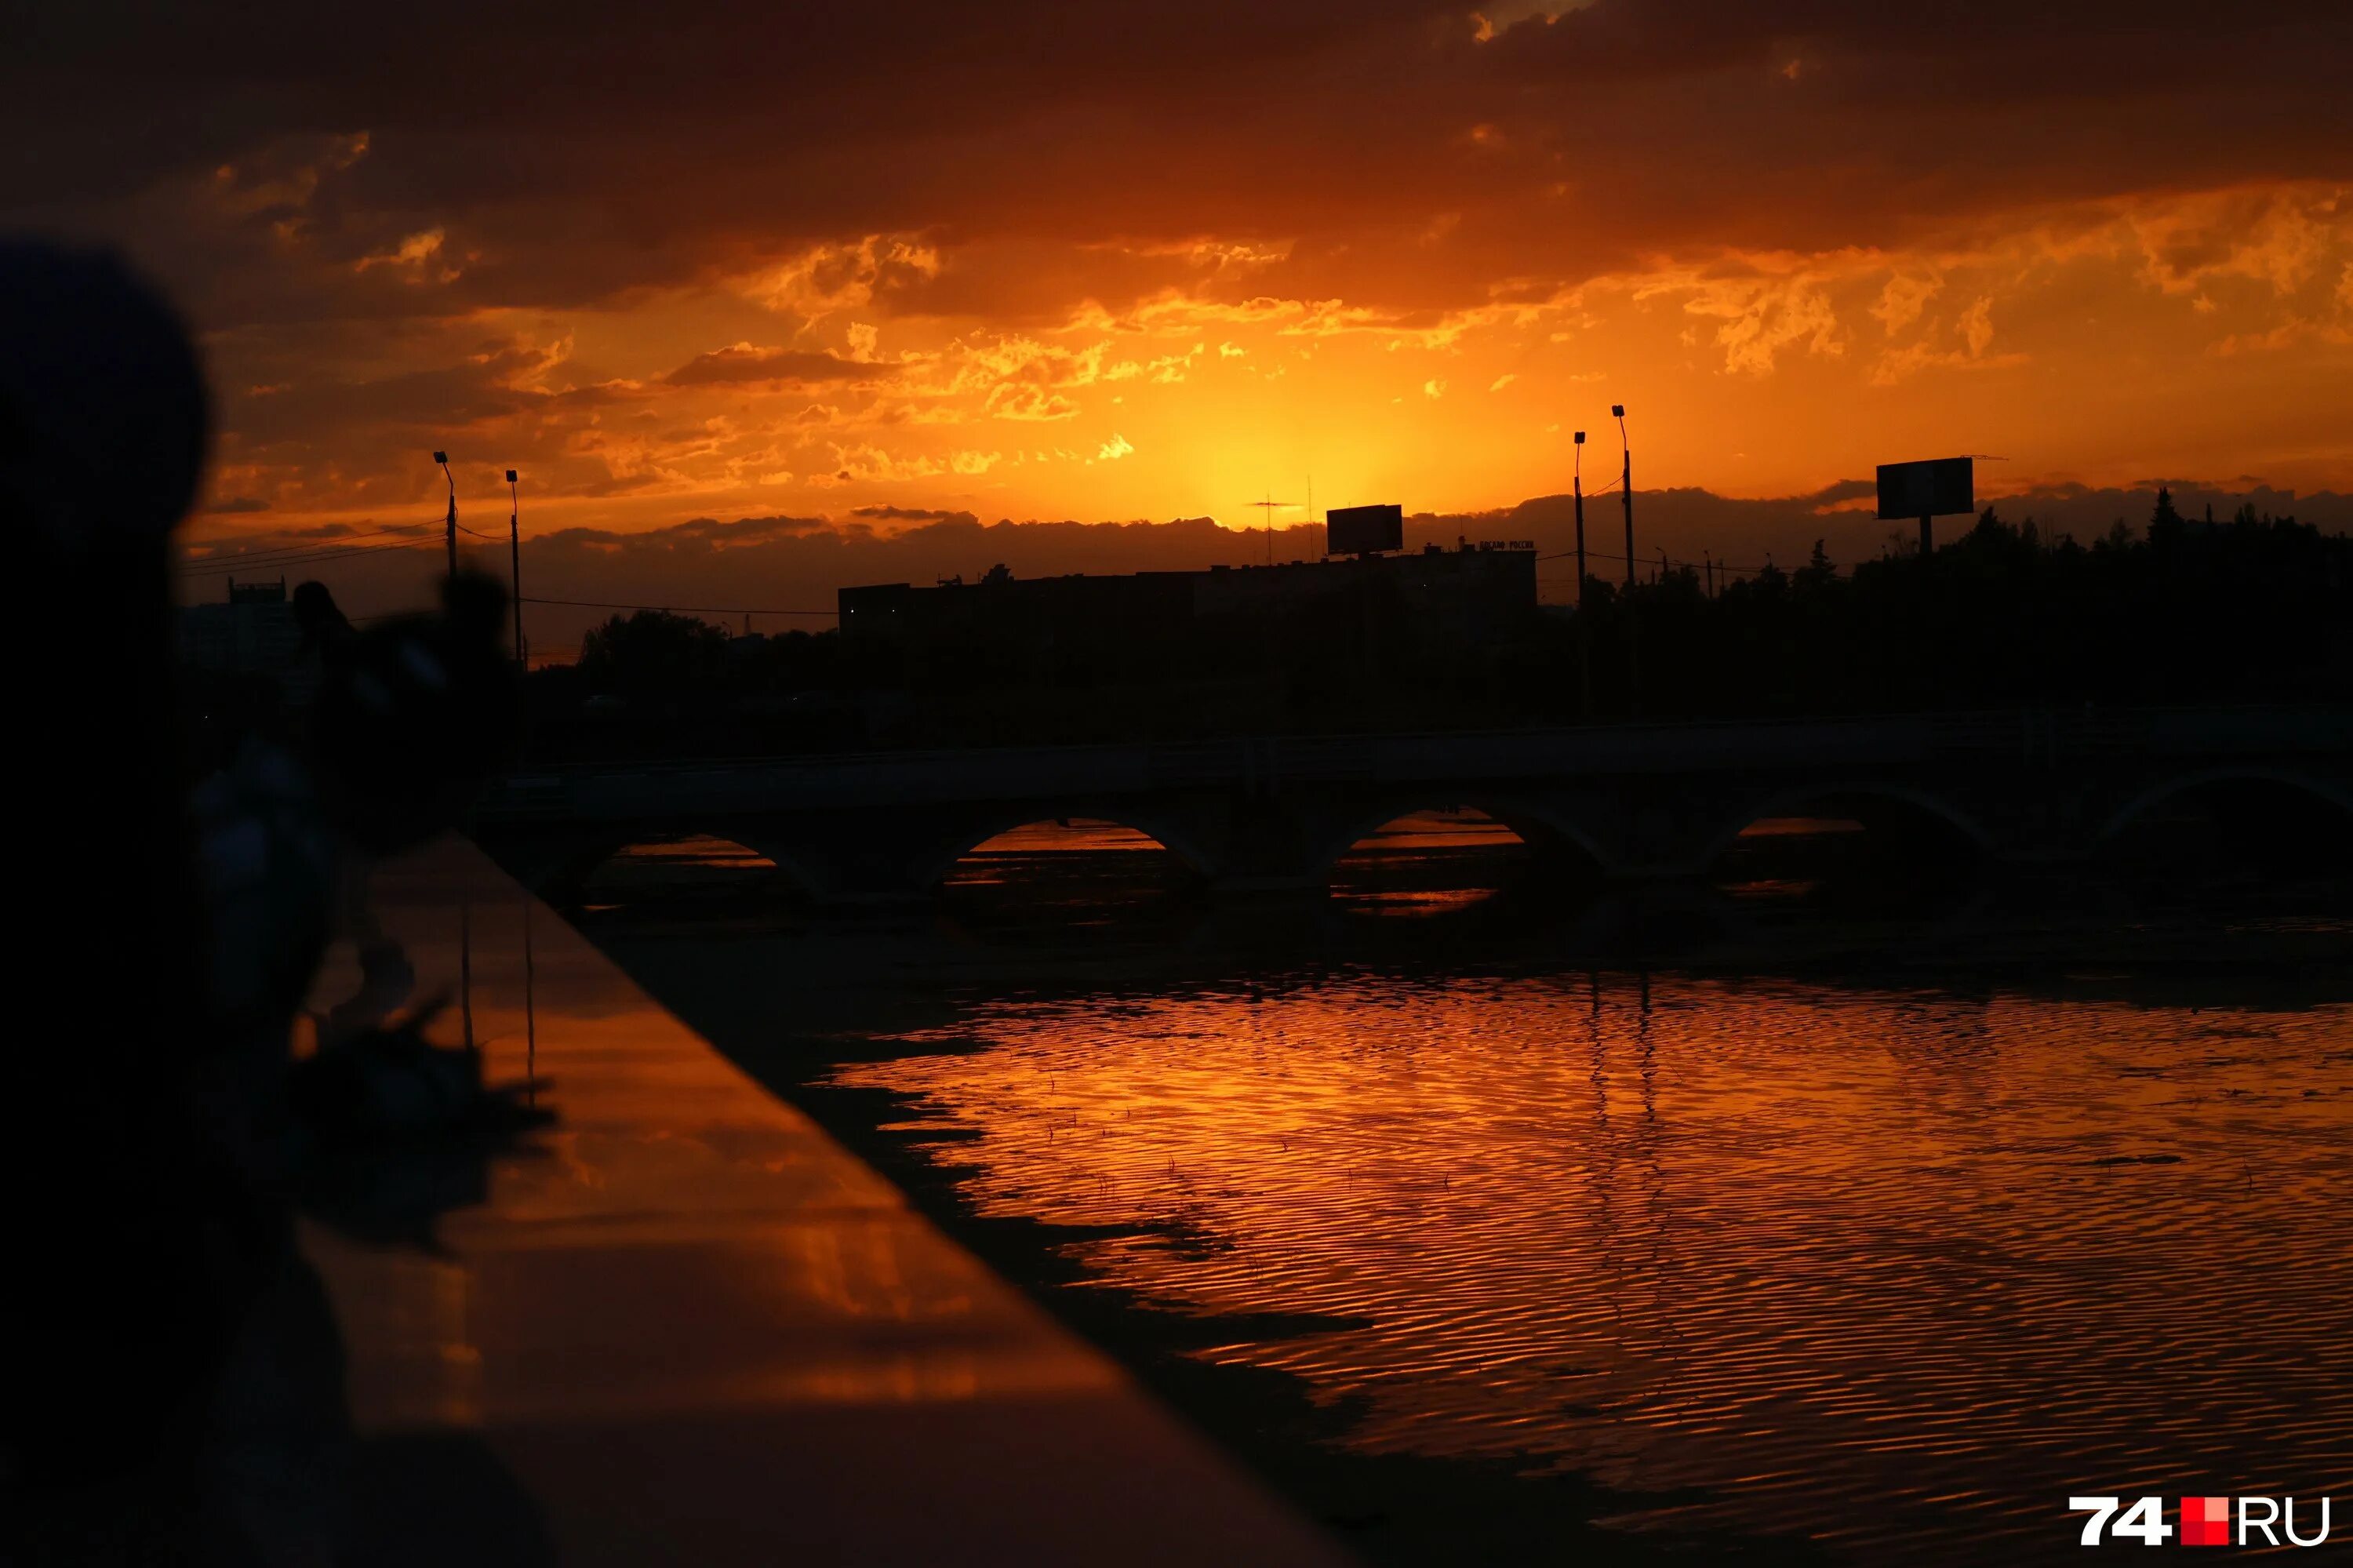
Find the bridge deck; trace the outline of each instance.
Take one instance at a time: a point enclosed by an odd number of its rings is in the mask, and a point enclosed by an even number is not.
[[[1140,743],[846,753],[789,758],[657,760],[522,768],[491,787],[476,810],[480,824],[639,815],[653,810],[803,810],[965,800],[1310,784],[1675,775],[1714,770],[1981,762],[2040,766],[2118,756],[2189,758],[2289,753],[2339,758],[2353,750],[2353,709],[2247,706],[2235,708],[2041,710],[1614,725],[1488,731],[1247,737],[1176,744]]]
[[[2353,813],[2353,707],[2042,710],[1446,733],[1249,737],[1201,743],[993,748],[527,770],[488,791],[470,825],[482,842],[536,889],[569,897],[602,860],[628,843],[709,833],[734,840],[776,865],[779,878],[821,906],[855,907],[923,900],[960,856],[994,834],[1045,818],[1105,818],[1144,832],[1177,856],[1214,891],[1249,895],[1318,892],[1346,849],[1386,821],[1430,807],[1473,807],[1504,822],[1556,864],[1629,882],[1698,877],[1752,821],[1781,815],[1871,813],[1897,825],[1886,842],[1922,824],[1998,864],[2087,864],[2141,814],[2179,792],[2221,784],[2276,789],[2337,813]]]

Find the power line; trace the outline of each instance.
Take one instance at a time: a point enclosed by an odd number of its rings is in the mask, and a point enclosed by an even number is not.
[[[433,542],[429,536],[408,537],[396,544],[353,547],[359,541],[393,537],[405,532],[396,528],[352,536],[331,543],[322,540],[312,544],[286,546],[241,555],[232,559],[210,556],[185,565],[185,575],[201,577],[246,570],[275,571],[288,567],[324,564],[395,550],[429,546]],[[495,545],[497,537],[460,525],[460,532]]]
[[[1756,574],[1773,567],[1769,561],[1764,566],[1737,564],[1716,558],[1712,564],[1719,571]],[[1702,569],[1711,562],[1680,558],[1669,558],[1669,566]],[[1589,556],[1615,561],[1625,561],[1630,558],[1626,555],[1592,549],[1588,552]],[[1569,558],[1575,551],[1564,551],[1538,556],[1539,562]],[[1653,562],[1658,558],[1653,556],[1633,557],[1638,562]],[[1547,580],[1566,580],[1556,577]]]
[[[225,572],[257,568],[274,569],[286,567],[333,561],[406,549],[429,547],[431,541],[410,541],[401,543],[255,559],[250,557],[223,560],[213,556],[207,561],[219,561],[216,565],[190,565],[191,575],[217,575]]]
[[[425,538],[423,533],[410,533],[411,524],[355,535],[320,535],[252,551],[256,555],[283,554],[347,546],[370,540],[397,536]]]
[[[408,535],[401,528],[376,531],[366,534],[329,538],[322,537],[300,543],[270,546],[267,548],[240,552],[233,559],[245,564],[265,564],[280,557],[305,556],[345,550],[369,540],[399,537],[420,543],[430,542],[424,535]],[[191,558],[191,564],[206,564],[231,559],[217,554]]]
[[[396,544],[331,551],[311,555],[260,559],[248,558],[218,566],[191,566],[183,570],[185,577],[204,577],[253,570],[281,571],[287,567],[327,564],[393,551],[429,547],[431,541],[418,540]]]
[[[385,538],[402,535],[406,530],[392,528],[331,540],[323,539],[282,546],[239,555],[235,564],[240,567],[273,567],[333,559],[344,554],[366,554],[370,551],[354,551],[349,547],[365,540]],[[501,542],[495,535],[484,533],[459,524],[459,532],[491,544]],[[405,542],[413,545],[431,544],[431,537],[420,535]],[[221,557],[210,556],[202,558],[208,563]]]

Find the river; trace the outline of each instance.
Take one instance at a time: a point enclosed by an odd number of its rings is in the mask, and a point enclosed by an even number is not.
[[[1284,1380],[1316,1417],[1303,1443],[1429,1474],[1508,1475],[1540,1501],[1509,1527],[1531,1559],[1579,1531],[1635,1557],[1695,1542],[1866,1563],[2056,1557],[2077,1549],[2069,1498],[2258,1494],[2353,1499],[2353,994],[2342,961],[2352,926],[2324,911],[2118,916],[2107,905],[1975,918],[1964,895],[1861,925],[1898,943],[1853,949],[1855,921],[1781,913],[1818,889],[1770,858],[1716,893],[1763,927],[1728,944],[1599,938],[1579,909],[1514,905],[1484,869],[1499,847],[1493,824],[1421,821],[1392,831],[1381,874],[1346,872],[1325,910],[1198,926],[1167,914],[1115,830],[1003,841],[961,870],[947,916],[860,930],[607,912],[601,939],[737,1057],[872,1150],[927,1172],[950,1228],[1019,1224],[1036,1265],[995,1258],[1121,1353],[1188,1361],[1189,1413],[1217,1435],[1255,1418],[1219,1404],[1218,1378]],[[1376,1560],[1441,1560],[1446,1530],[1421,1492],[1382,1499],[1345,1509],[1303,1497]],[[1190,1327],[1181,1349],[1126,1343],[1121,1321],[1155,1313]]]

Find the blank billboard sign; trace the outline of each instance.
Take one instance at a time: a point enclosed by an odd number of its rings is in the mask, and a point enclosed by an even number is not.
[[[1972,459],[1967,457],[1879,465],[1877,471],[1878,517],[1882,519],[1915,518],[1974,513]]]
[[[1327,537],[1325,550],[1326,555],[1358,555],[1403,549],[1401,504],[1377,504],[1330,509],[1326,515]]]

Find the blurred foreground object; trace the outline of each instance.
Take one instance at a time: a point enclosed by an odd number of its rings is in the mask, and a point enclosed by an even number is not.
[[[199,1423],[231,1316],[216,1282],[226,1204],[207,1169],[189,1108],[192,1074],[210,1050],[172,681],[169,533],[195,494],[207,440],[206,401],[189,335],[162,302],[110,258],[23,243],[0,243],[0,526],[31,581],[76,584],[75,593],[31,592],[0,624],[18,682],[17,779],[26,828],[16,842],[25,906],[11,943],[16,1008],[52,1017],[51,1029],[17,1030],[5,1064],[20,1224],[5,1298],[12,1359],[5,1443],[6,1479],[31,1491],[116,1482],[148,1472]],[[114,1529],[135,1536],[140,1510],[124,1510]],[[104,612],[104,635],[90,634],[92,607]]]
[[[37,581],[73,582],[75,593],[31,593],[5,622],[21,687],[22,911],[14,941],[18,1007],[51,1017],[50,1028],[18,1031],[5,1061],[21,1229],[5,1299],[12,1365],[0,1448],[0,1562],[318,1562],[335,1556],[335,1484],[348,1436],[335,1329],[292,1239],[291,1201],[309,1190],[361,1234],[429,1241],[433,1215],[479,1192],[487,1158],[533,1116],[481,1085],[476,1052],[427,1045],[418,1033],[430,1009],[389,1025],[408,983],[380,985],[298,1075],[290,1069],[290,1030],[339,926],[363,943],[379,980],[406,969],[366,916],[363,884],[371,858],[451,829],[514,731],[513,675],[497,640],[503,600],[494,584],[452,581],[446,615],[402,618],[354,634],[321,588],[300,599],[328,673],[307,747],[254,738],[199,787],[180,730],[173,648],[171,530],[196,495],[208,437],[204,384],[187,332],[161,302],[110,258],[30,244],[0,243],[0,525]]]

